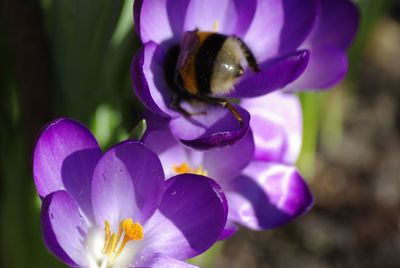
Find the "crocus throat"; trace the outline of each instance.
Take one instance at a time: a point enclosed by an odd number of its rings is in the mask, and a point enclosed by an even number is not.
[[[118,233],[111,232],[110,224],[106,219],[105,224],[105,241],[102,253],[106,255],[112,259],[112,260],[118,257],[121,253],[126,245],[130,241],[136,241],[144,239],[143,229],[142,225],[137,222],[134,223],[132,219],[128,218],[121,221],[119,225],[119,229]],[[121,242],[122,235],[124,236]]]
[[[183,163],[180,165],[175,165],[173,166],[173,170],[174,170],[176,174],[180,174],[189,173],[206,176],[208,175],[208,172],[205,170],[204,170],[202,166],[201,166],[197,168],[191,168],[187,163]]]

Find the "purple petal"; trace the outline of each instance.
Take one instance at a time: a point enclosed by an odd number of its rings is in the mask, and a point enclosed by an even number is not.
[[[172,43],[178,43],[182,37],[183,33],[197,28],[203,31],[215,31],[214,23],[218,22],[217,32],[228,34],[234,34],[240,36],[246,32],[253,18],[256,8],[256,0],[253,0],[244,2],[240,0],[222,0],[218,1],[206,0],[175,0],[171,1],[167,0],[156,1],[152,0],[143,1],[139,0],[134,3],[134,15],[136,31],[143,43],[153,41],[159,44],[165,48]]]
[[[147,127],[145,132],[142,138],[143,143],[150,149],[158,155],[169,149],[170,147],[175,146],[178,142],[173,136],[169,129],[169,120],[149,112],[145,112],[143,116],[146,121]]]
[[[134,2],[134,19],[136,32],[143,43],[154,41],[160,44],[165,41],[169,40],[174,37],[174,35],[169,19],[167,7],[167,0],[138,0]]]
[[[163,117],[151,112],[151,111],[145,109],[142,113],[142,117],[146,120],[146,126],[147,124],[146,130],[157,130],[161,128],[168,128],[168,125],[169,121],[167,118]],[[143,134],[146,135],[146,134],[147,133]]]
[[[269,165],[264,162],[252,162],[246,169],[241,176],[232,181],[229,190],[225,190],[229,204],[229,219],[239,223],[249,228],[257,230],[264,230],[278,227],[287,223],[309,210],[314,202],[310,191],[307,185],[295,168],[293,167],[276,164]]]
[[[315,0],[307,0],[303,1],[291,0],[266,0],[262,1],[258,1],[255,16],[249,29],[243,38],[245,42],[250,48],[260,63],[269,58],[274,57],[280,53],[286,53],[294,50],[302,43],[309,33],[313,25],[317,12],[317,5]]]
[[[151,217],[144,227],[145,229],[145,240],[147,247],[159,252],[180,260],[184,260],[200,254],[206,250],[215,243],[223,230],[226,223],[226,216],[227,206],[225,198],[220,187],[212,180],[202,176],[191,174],[182,174],[174,177],[165,182],[169,185],[168,186],[158,211]]]
[[[185,24],[184,29],[187,31],[191,31],[197,29],[201,31],[216,31],[220,33],[228,34],[242,35],[248,28],[256,10],[256,1],[254,0],[244,2],[240,0],[221,0],[217,1],[213,0],[191,0],[187,9]],[[217,28],[214,27],[217,23]]]
[[[322,89],[330,87],[343,79],[348,69],[348,62],[346,52],[340,48],[330,47],[325,47],[323,48],[316,48],[311,50],[310,59],[308,66],[302,75],[294,82],[288,85],[287,89],[291,90],[299,90]]]
[[[189,105],[183,107],[190,112],[196,112],[201,114],[194,115],[187,117],[181,116],[174,118],[170,121],[170,129],[174,136],[178,138],[181,142],[190,147],[201,150],[205,150],[217,147],[223,148],[222,147],[233,144],[242,138],[248,132],[250,116],[246,111],[234,104],[234,106],[240,114],[243,120],[243,127],[241,127],[238,121],[228,109],[217,105],[206,105],[206,104],[194,108]]]
[[[326,0],[321,2],[319,15],[312,31],[309,37],[303,45],[304,48],[310,49],[311,52],[309,64],[301,77],[287,87],[288,91],[299,90],[320,89],[329,88],[338,82],[343,79],[348,69],[348,62],[345,49],[349,46],[354,37],[358,27],[359,16],[358,11],[355,5],[349,1],[345,0]]]
[[[187,30],[193,30],[198,29],[201,31],[215,31],[214,26],[217,21],[218,23],[218,32],[225,32],[231,27],[233,27],[229,25],[229,17],[232,17],[232,21],[231,25],[236,25],[237,15],[234,9],[233,1],[229,0],[222,0],[218,1],[208,0],[191,0],[189,4],[188,9],[186,14],[185,27],[183,27]]]
[[[237,36],[242,37],[244,36],[244,35],[248,30],[252,22],[256,12],[257,6],[257,0],[249,0],[245,1],[241,0],[234,0],[232,1],[235,7],[236,13],[237,18],[235,27],[232,28],[233,32],[231,33]],[[230,23],[228,17],[228,22],[227,20],[226,25]]]
[[[214,150],[207,151],[204,153],[203,162],[202,164],[210,177],[218,181],[222,186],[228,181],[238,176],[242,171],[250,162],[254,155],[254,142],[252,133],[249,131],[244,138],[234,144],[234,145],[222,148],[218,148]]]
[[[87,128],[80,123],[70,119],[58,119],[47,126],[38,138],[33,155],[33,173],[37,191],[42,198],[52,192],[59,190],[66,189],[76,200],[88,218],[92,220],[91,197],[91,180],[94,168],[98,160],[101,156],[101,151],[96,140]]]
[[[350,45],[356,34],[359,22],[359,13],[357,7],[350,0],[322,0],[320,6],[320,14],[310,36],[306,42],[313,47],[323,47],[327,46],[330,47],[335,46],[344,50]]]
[[[254,159],[272,162],[277,162],[290,164],[294,164],[297,160],[300,153],[302,142],[302,111],[300,101],[296,95],[286,94],[278,91],[267,95],[256,98],[243,99],[239,104],[251,113],[251,118],[250,125],[253,132],[255,144],[255,154]]]
[[[65,191],[56,191],[46,196],[43,201],[41,215],[42,229],[45,243],[49,250],[64,263],[73,267],[87,267],[85,240],[87,232],[87,226],[82,215],[80,214],[77,202]]]
[[[184,32],[185,15],[190,1],[188,0],[145,0],[147,1],[140,0],[134,1],[134,16],[136,32],[143,43],[153,41],[159,44],[164,48],[168,48],[171,44],[179,42]]]
[[[238,226],[231,221],[229,219],[226,224],[224,229],[219,238],[219,240],[225,240],[233,236],[238,230]]]
[[[231,97],[238,98],[244,98],[255,97],[263,95],[284,87],[298,78],[303,72],[308,64],[309,56],[308,50],[300,50],[302,51],[297,51],[268,63],[264,63],[261,67],[261,71],[255,74],[251,72],[247,72],[243,78],[236,87],[234,92],[231,95]]]
[[[143,141],[147,147],[157,154],[163,166],[164,171],[166,178],[172,177],[176,173],[173,166],[178,166],[184,163],[191,164],[190,153],[191,150],[185,146],[180,142],[174,138],[168,127],[168,122],[164,126],[160,126],[154,129],[147,129],[146,133],[144,134]],[[155,121],[148,118],[146,119],[150,127]]]
[[[174,42],[176,39],[179,43],[184,33],[185,32],[184,27],[186,16],[187,11],[190,0],[168,0],[167,7],[167,9],[170,21],[171,27],[173,29],[174,33]]]
[[[170,90],[167,85],[164,78],[164,70],[163,70],[165,55],[160,46],[153,42],[148,42],[138,51],[133,61],[131,69],[131,74],[133,82],[133,87],[136,95],[141,101],[147,109],[156,114],[168,118],[171,112],[168,106],[172,101],[172,96]]]
[[[152,215],[158,206],[164,190],[164,176],[161,164],[157,156],[142,144],[137,142],[129,141],[117,145],[109,150],[105,154],[99,161],[94,172],[92,187],[92,194],[94,214],[97,225],[102,226],[105,220],[109,221],[113,230],[118,229],[118,225],[121,220],[127,218],[131,218],[135,221],[143,223]]]
[[[156,253],[152,250],[147,249],[142,252],[138,253],[136,256],[135,267],[143,267],[162,268],[166,267],[181,268],[191,268],[198,267],[187,263],[173,258],[167,255],[160,253]]]
[[[319,0],[304,0],[300,1],[296,0],[283,0],[282,3],[284,7],[285,21],[280,38],[280,46],[279,50],[281,54],[290,52],[297,49],[303,42],[310,33],[315,23],[317,16],[318,12]]]

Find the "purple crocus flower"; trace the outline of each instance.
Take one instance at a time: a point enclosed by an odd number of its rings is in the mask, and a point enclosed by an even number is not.
[[[197,149],[207,149],[229,145],[234,143],[245,135],[248,129],[250,116],[246,110],[241,107],[233,105],[242,119],[242,128],[238,123],[233,114],[224,107],[200,101],[181,101],[181,107],[192,115],[188,116],[172,107],[178,90],[176,83],[171,83],[177,66],[170,63],[176,61],[179,67],[192,45],[191,31],[213,32],[240,39],[250,50],[259,66],[259,73],[246,69],[234,86],[234,90],[221,95],[225,98],[250,98],[260,96],[281,88],[288,90],[316,88],[329,86],[341,79],[347,69],[347,63],[345,51],[353,37],[357,28],[358,16],[357,10],[349,0],[251,0],[247,1],[233,0],[180,0],[174,1],[160,0],[137,0],[134,7],[135,28],[139,37],[144,44],[137,54],[132,65],[133,84],[136,95],[151,112],[168,119],[171,133],[184,144]]]
[[[159,158],[141,143],[134,141],[128,141],[118,144],[102,154],[97,142],[89,130],[79,123],[69,119],[61,119],[52,123],[42,132],[35,146],[33,162],[33,169],[36,188],[43,201],[41,218],[45,243],[50,251],[66,264],[73,267],[193,267],[182,261],[197,255],[209,248],[217,239],[225,226],[227,210],[225,198],[218,185],[207,177],[191,174],[182,174],[165,181],[163,170]]]
[[[167,177],[183,173],[190,173],[208,175],[217,181],[221,186],[227,198],[229,210],[227,227],[221,238],[226,238],[235,232],[237,223],[255,230],[264,230],[278,227],[287,223],[309,210],[313,203],[313,199],[307,185],[292,163],[296,160],[301,146],[301,110],[296,96],[274,93],[252,103],[257,124],[253,131],[255,139],[253,139],[252,131],[248,132],[244,138],[231,146],[207,151],[197,151],[186,147],[176,140],[169,130],[167,121],[163,118],[147,115],[149,127],[144,137],[145,144],[159,155],[165,173]],[[292,104],[294,108],[287,111],[283,109],[288,104]],[[267,107],[264,103],[270,103]]]

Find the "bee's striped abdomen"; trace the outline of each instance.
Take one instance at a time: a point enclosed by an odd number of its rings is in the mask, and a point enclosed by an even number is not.
[[[195,77],[198,87],[198,91],[202,94],[207,95],[211,93],[211,80],[215,61],[223,45],[227,38],[226,36],[219,34],[213,33],[208,35],[200,45],[197,52],[194,60],[195,68]]]

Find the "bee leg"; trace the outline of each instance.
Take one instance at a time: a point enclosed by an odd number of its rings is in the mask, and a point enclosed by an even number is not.
[[[229,100],[207,96],[202,96],[196,95],[195,97],[199,100],[204,102],[207,103],[211,103],[218,104],[228,109],[239,123],[241,128],[243,128],[243,120],[240,114],[237,110],[229,101]]]
[[[239,123],[241,128],[243,128],[243,120],[241,116],[237,110],[228,100],[225,100],[221,102],[218,102],[223,106],[227,108],[233,115]]]
[[[176,95],[173,98],[171,106],[174,110],[176,110],[185,116],[185,117],[189,117],[195,115],[201,115],[206,114],[206,111],[200,112],[189,112],[180,105],[180,103],[182,99],[180,96]]]
[[[180,105],[181,101],[181,97],[177,96],[179,95],[174,95],[172,100],[171,107],[172,108],[175,110],[176,110],[181,113],[186,117],[187,117],[191,116],[190,112],[187,111]]]
[[[254,55],[250,49],[240,38],[236,37],[236,39],[240,45],[242,50],[243,50],[250,68],[255,72],[259,72],[260,70],[259,66],[254,56]]]

